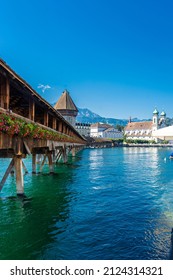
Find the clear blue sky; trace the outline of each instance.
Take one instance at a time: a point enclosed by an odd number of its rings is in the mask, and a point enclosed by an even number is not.
[[[73,99],[77,106],[82,108],[86,107],[103,116],[118,118],[129,118],[129,116],[143,118],[148,118],[152,116],[152,112],[156,106],[160,112],[164,109],[169,117],[173,117],[172,105],[173,101],[173,2],[169,0],[46,0],[39,1],[35,0],[5,0],[0,0],[0,57],[4,60],[39,93],[52,104],[57,100],[65,88],[69,90]],[[46,85],[50,86],[43,92],[39,85]]]

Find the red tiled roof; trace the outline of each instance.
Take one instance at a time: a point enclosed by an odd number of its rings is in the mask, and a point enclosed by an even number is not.
[[[152,130],[152,128],[153,122],[151,121],[147,121],[143,122],[129,122],[125,128],[125,131],[129,131],[142,130]]]

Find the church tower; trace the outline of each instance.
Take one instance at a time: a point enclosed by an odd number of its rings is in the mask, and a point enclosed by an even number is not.
[[[77,113],[78,115],[78,110],[71,97],[70,96],[69,92],[66,89],[62,94],[57,102],[54,107],[71,125],[75,127],[76,119]]]
[[[166,125],[166,114],[163,110],[162,113],[160,115],[160,119],[159,123],[160,127],[165,127]]]
[[[158,129],[159,121],[159,113],[157,109],[156,108],[153,112],[153,131]]]

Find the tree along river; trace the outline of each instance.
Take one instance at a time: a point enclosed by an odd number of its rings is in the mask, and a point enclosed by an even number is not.
[[[75,259],[104,260],[118,259],[127,260],[141,259],[151,260],[171,258],[171,230],[173,226],[173,161],[169,160],[169,154],[173,151],[169,148],[133,148],[88,149],[83,150],[74,158],[70,158],[69,164],[58,164],[55,169],[56,174],[48,175],[48,165],[43,168],[44,174],[31,175],[31,158],[25,159],[25,163],[30,173],[24,176],[26,196],[30,198],[23,200],[16,197],[14,176],[10,175],[0,195],[0,259]],[[8,159],[0,159],[0,177],[1,179],[9,163]]]

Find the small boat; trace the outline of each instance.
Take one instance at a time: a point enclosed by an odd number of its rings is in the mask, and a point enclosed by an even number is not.
[[[169,159],[173,159],[173,152],[172,152],[169,157]]]

